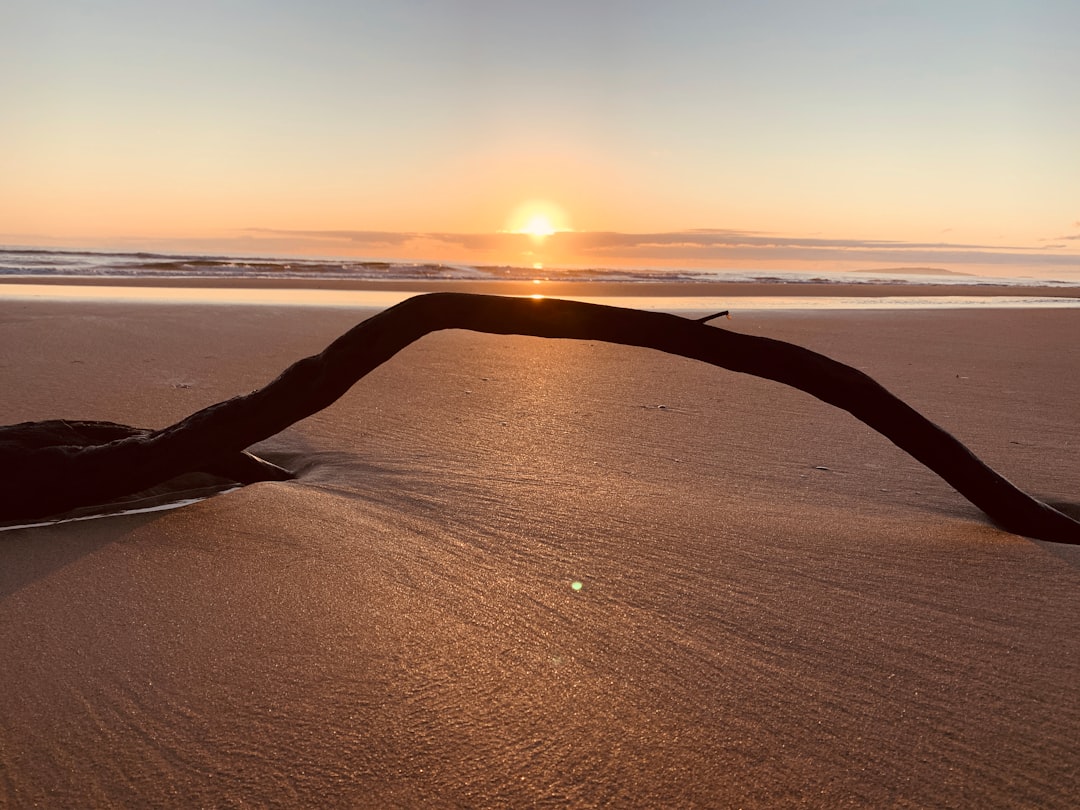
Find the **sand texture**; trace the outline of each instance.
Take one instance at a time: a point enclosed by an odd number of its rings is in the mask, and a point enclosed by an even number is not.
[[[657,353],[600,344],[449,332],[426,337],[365,379],[340,402],[255,448],[262,456],[301,472],[297,481],[255,485],[176,510],[0,532],[0,805],[60,807],[282,807],[553,806],[1072,807],[1080,794],[1080,550],[999,532],[948,486],[856,420],[794,390]],[[800,343],[869,372],[1025,489],[1052,502],[1080,502],[1080,310],[738,314],[729,327]],[[318,350],[364,315],[340,309],[0,303],[0,423],[68,417],[156,427],[269,380],[292,361]]]

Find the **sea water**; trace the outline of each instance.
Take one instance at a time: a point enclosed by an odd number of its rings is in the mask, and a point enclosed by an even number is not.
[[[314,288],[319,281],[533,281],[540,296],[546,281],[641,283],[642,295],[594,296],[560,296],[597,303],[663,311],[754,310],[821,310],[1033,307],[1080,308],[1080,299],[1050,296],[1053,288],[1080,288],[1080,283],[1028,278],[1001,279],[952,272],[907,274],[902,271],[809,273],[797,271],[573,268],[539,269],[532,267],[330,259],[262,258],[32,249],[0,249],[0,300],[32,300],[37,299],[283,305],[377,308],[389,307],[418,293],[386,290],[330,290]],[[661,282],[691,285],[720,282],[858,285],[944,285],[975,288],[991,285],[1006,288],[996,295],[906,296],[757,296],[727,295],[722,298],[701,295],[663,296],[650,295],[650,285]],[[210,280],[311,281],[313,288],[249,288],[167,286],[168,281]],[[1007,295],[1007,287],[1046,287],[1048,296]],[[126,280],[151,279],[164,283],[159,286],[125,286]],[[94,278],[94,285],[77,283]]]

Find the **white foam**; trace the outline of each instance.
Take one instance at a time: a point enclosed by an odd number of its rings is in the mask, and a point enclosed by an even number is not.
[[[173,510],[205,500],[209,498],[235,491],[241,487],[233,487],[210,495],[193,498],[188,498],[176,501],[152,506],[135,508],[74,517],[48,520],[38,522],[23,524],[0,526],[0,532],[10,530],[41,527],[111,517]]]

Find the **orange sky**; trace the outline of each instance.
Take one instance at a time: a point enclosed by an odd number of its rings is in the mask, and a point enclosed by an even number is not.
[[[228,3],[16,2],[0,11],[9,44],[0,60],[13,81],[4,93],[4,149],[0,155],[0,245],[297,254],[487,263],[836,269],[891,264],[985,267],[1049,275],[1080,272],[1080,106],[1074,103],[1080,56],[1069,33],[1080,29],[1079,7],[1061,2],[974,3],[600,3],[494,4],[474,0],[389,4],[320,0],[287,8],[244,0]],[[531,200],[563,233],[537,241],[511,237]]]

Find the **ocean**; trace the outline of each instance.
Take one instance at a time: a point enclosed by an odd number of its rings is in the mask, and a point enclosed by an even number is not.
[[[1028,277],[1007,278],[975,275],[937,268],[902,267],[878,270],[836,272],[746,269],[684,269],[545,267],[424,262],[402,262],[342,259],[192,255],[139,252],[111,252],[0,248],[0,277],[9,276],[182,279],[219,278],[384,281],[456,280],[461,281],[531,280],[696,283],[737,282],[774,283],[857,284],[903,283],[963,286],[999,285],[1022,286],[1080,286],[1080,282]]]
[[[717,297],[708,284],[747,284],[746,293],[735,293],[739,310],[810,310],[1041,307],[1080,307],[1079,282],[1046,279],[988,277],[934,268],[897,268],[869,271],[804,272],[787,270],[689,269],[540,268],[524,266],[274,257],[246,257],[36,249],[0,249],[0,299],[132,300],[183,303],[254,304],[385,308],[418,293],[418,289],[319,289],[321,282],[405,282],[511,282],[535,284],[536,295],[545,294],[544,283],[589,282],[589,295],[559,293],[560,297],[639,308],[672,311],[720,310],[734,305],[730,288]],[[784,285],[784,294],[758,295],[760,285]],[[681,294],[658,293],[659,285],[679,285]],[[229,288],[228,280],[268,282]],[[845,295],[840,287],[859,286],[858,295]],[[603,283],[612,282],[612,296],[605,295]],[[951,287],[949,294],[932,292],[934,287]],[[806,285],[807,295],[792,294],[800,285]],[[628,285],[640,285],[640,294],[626,290]],[[198,281],[215,282],[214,286],[199,286]],[[289,283],[275,289],[274,280]],[[972,295],[955,293],[970,288]],[[136,279],[144,286],[130,285]]]

